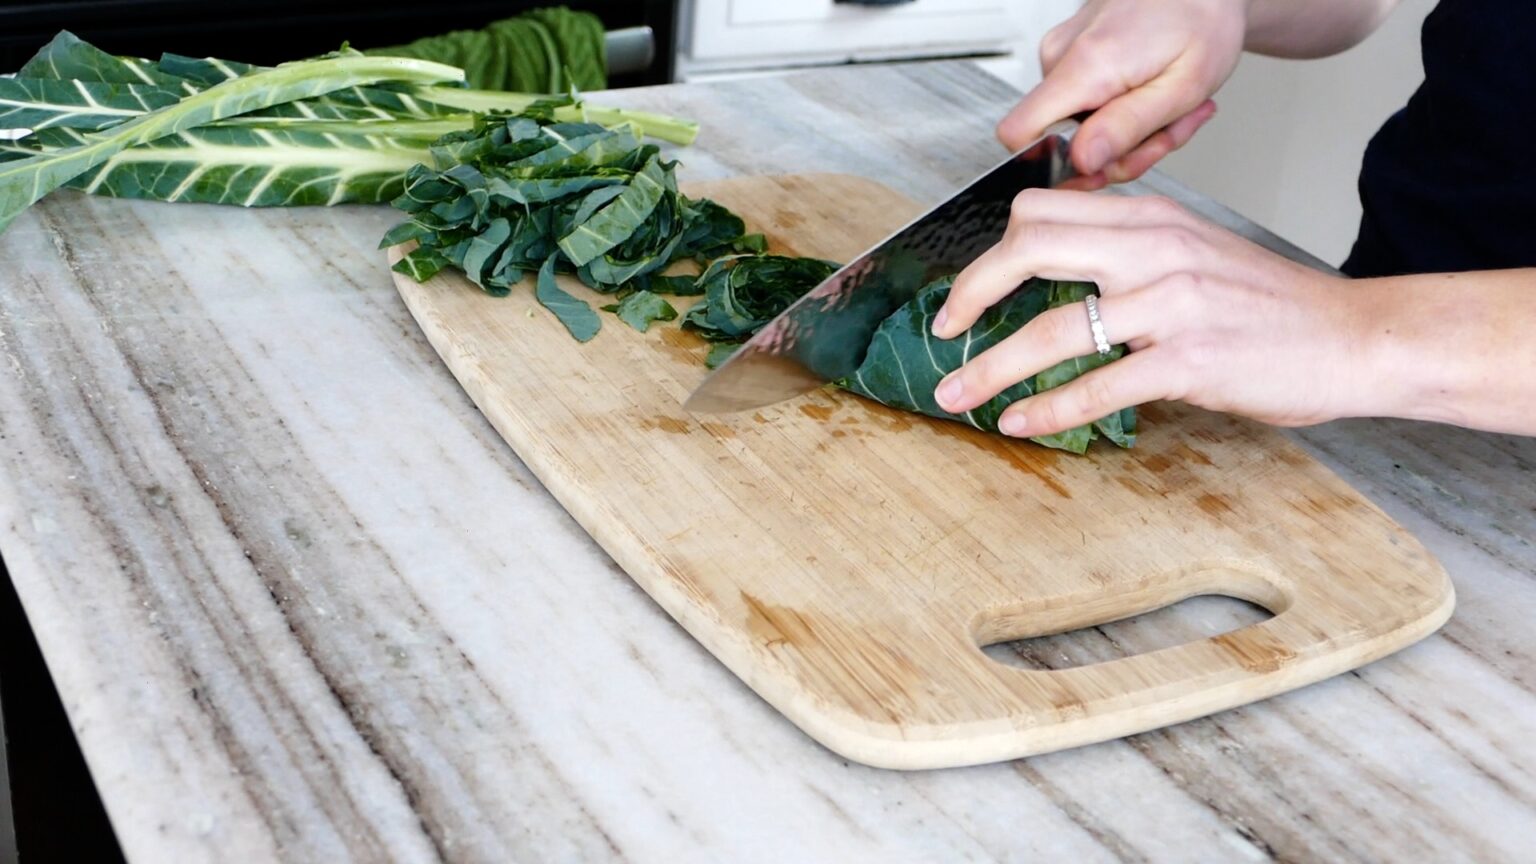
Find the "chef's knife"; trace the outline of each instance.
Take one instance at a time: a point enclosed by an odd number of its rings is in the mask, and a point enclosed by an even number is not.
[[[771,321],[702,382],[683,404],[687,410],[705,413],[725,413],[753,409],[785,400],[852,374],[861,363],[877,326],[934,279],[956,273],[1003,237],[1014,197],[1023,189],[1056,187],[1075,175],[1069,159],[1069,145],[1079,123],[1071,119],[1051,126],[1041,139],[1015,153],[965,187],[836,272]]]

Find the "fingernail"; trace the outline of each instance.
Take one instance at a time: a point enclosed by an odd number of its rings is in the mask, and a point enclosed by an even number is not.
[[[963,385],[958,375],[951,375],[940,383],[935,393],[937,401],[946,408],[957,403],[963,394]]]
[[[1102,137],[1088,143],[1083,174],[1096,174],[1106,167],[1111,158],[1111,150],[1109,142]]]
[[[933,334],[942,336],[948,320],[947,306],[940,309],[933,321],[932,328]]]
[[[1000,418],[999,425],[1000,431],[1007,435],[1017,437],[1022,435],[1026,427],[1026,422],[1023,414],[1013,413],[1007,413]]]

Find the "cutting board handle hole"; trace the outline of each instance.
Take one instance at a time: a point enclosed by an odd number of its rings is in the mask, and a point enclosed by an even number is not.
[[[1157,608],[1061,632],[982,643],[982,651],[992,659],[1009,666],[1034,670],[1058,670],[1107,662],[1199,641],[1259,624],[1275,616],[1270,610],[1252,601],[1218,593],[1202,593]]]
[[[1245,560],[1210,560],[1144,579],[1140,584],[1083,595],[1057,597],[996,606],[983,611],[972,620],[971,635],[987,656],[1006,665],[1034,669],[1063,669],[1115,660],[1197,642],[1261,624],[1292,607],[1293,589],[1289,581],[1268,568]]]

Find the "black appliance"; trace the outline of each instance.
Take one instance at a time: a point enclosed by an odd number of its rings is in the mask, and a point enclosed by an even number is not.
[[[367,5],[329,0],[80,0],[72,3],[42,0],[0,0],[0,72],[16,70],[59,30],[66,30],[115,54],[154,57],[164,52],[217,57],[267,65],[317,55],[336,49],[344,40],[362,48],[398,44],[452,30],[473,29],[532,8],[561,5],[597,14],[609,31],[646,26],[654,33],[654,59],[643,70],[612,75],[610,86],[636,86],[671,82],[676,42],[676,0],[445,0],[427,3],[378,0]]]

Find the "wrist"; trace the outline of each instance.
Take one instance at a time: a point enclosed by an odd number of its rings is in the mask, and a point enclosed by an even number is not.
[[[1358,345],[1355,366],[1356,390],[1348,416],[1391,417],[1466,425],[1466,418],[1462,416],[1461,379],[1457,357],[1445,355],[1447,325],[1459,317],[1453,293],[1440,286],[1426,286],[1423,280],[1443,277],[1408,276],[1365,279],[1346,282],[1344,289],[1352,309],[1351,344]]]

